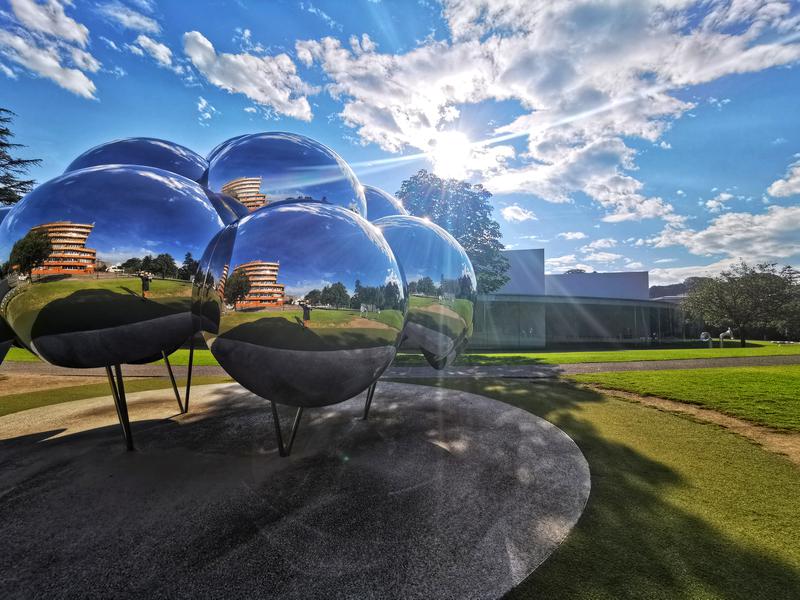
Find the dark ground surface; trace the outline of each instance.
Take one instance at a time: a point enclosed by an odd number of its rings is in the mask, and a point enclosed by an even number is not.
[[[254,598],[493,598],[502,596],[535,569],[561,542],[581,515],[589,494],[589,468],[577,445],[560,429],[528,412],[488,398],[459,391],[384,382],[376,395],[369,421],[360,421],[364,395],[332,407],[307,410],[291,458],[278,458],[268,404],[233,383],[194,388],[190,414],[174,416],[174,399],[168,389],[130,395],[129,403],[137,452],[123,452],[111,398],[98,398],[33,409],[0,418],[0,596],[4,598]]]

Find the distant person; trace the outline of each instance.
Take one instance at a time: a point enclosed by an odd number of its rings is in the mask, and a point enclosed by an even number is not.
[[[150,289],[150,283],[151,279],[149,275],[143,272],[144,273],[140,273],[141,284],[142,290],[142,300],[145,300]]]
[[[308,324],[311,319],[311,314],[312,308],[306,303],[299,304],[301,305],[303,312],[303,326],[308,328]]]

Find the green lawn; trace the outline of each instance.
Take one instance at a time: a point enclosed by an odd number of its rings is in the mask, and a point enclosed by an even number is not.
[[[785,366],[739,367],[681,370],[631,371],[584,374],[572,376],[579,382],[597,384],[605,387],[705,406],[759,424],[781,429],[800,431],[800,365]]]
[[[0,417],[13,413],[33,408],[66,402],[110,395],[109,385],[105,380],[96,384],[89,384],[35,391],[19,394],[0,396]],[[171,387],[170,381],[165,378],[126,378],[124,383],[126,393],[130,393]],[[193,377],[193,385],[200,385],[233,381],[228,377]],[[185,379],[177,380],[182,399],[185,389]]]
[[[782,457],[767,452],[743,438],[718,427],[632,403],[603,397],[593,391],[577,389],[567,383],[529,383],[494,380],[446,380],[422,380],[417,383],[447,386],[485,395],[510,403],[548,419],[569,434],[581,448],[591,467],[592,490],[584,515],[560,548],[527,580],[511,593],[509,598],[561,598],[595,600],[708,598],[754,600],[800,598],[800,470]],[[380,385],[374,402],[380,403]]]
[[[542,351],[536,352],[501,352],[467,353],[458,358],[455,365],[468,366],[514,365],[527,364],[562,364],[689,359],[704,358],[719,358],[784,355],[800,355],[800,344],[790,345],[782,345],[765,342],[750,342],[747,347],[703,348],[667,348],[581,351],[559,352]],[[406,366],[423,365],[427,363],[421,355],[411,354],[399,354],[395,361],[397,365]]]

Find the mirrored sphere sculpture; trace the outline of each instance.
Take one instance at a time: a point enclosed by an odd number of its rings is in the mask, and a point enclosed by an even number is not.
[[[201,156],[188,148],[172,142],[155,138],[135,137],[112,141],[97,146],[85,152],[78,157],[65,169],[65,173],[89,167],[116,164],[133,165],[158,168],[174,173],[195,181],[200,181],[208,167],[207,161]]]
[[[209,163],[213,160],[220,151],[224,150],[227,146],[236,141],[250,134],[242,134],[226,140],[218,144],[207,154],[206,159]]]
[[[300,407],[324,406],[346,400],[366,389],[386,369],[394,358],[405,320],[406,298],[401,272],[389,246],[374,226],[346,209],[314,202],[299,202],[263,208],[224,229],[209,244],[195,282],[195,310],[205,338],[215,358],[234,379],[249,390],[274,402]]]
[[[230,140],[211,160],[207,175],[207,187],[213,191],[227,194],[234,197],[252,211],[262,207],[289,201],[315,201],[343,207],[362,215],[366,215],[366,203],[363,189],[350,167],[331,149],[305,136],[279,132],[269,132],[248,135]]]
[[[442,228],[421,218],[410,216],[390,216],[376,221],[375,225],[382,231],[404,272],[409,292],[409,310],[405,329],[406,345],[419,348],[433,368],[441,369],[450,364],[465,347],[473,331],[473,315],[476,296],[476,279],[472,265],[465,251],[455,239]]]
[[[373,222],[383,217],[397,215],[408,215],[408,213],[401,203],[397,198],[381,189],[373,186],[363,185],[367,206],[367,218]]]
[[[193,333],[190,272],[180,267],[190,253],[195,260],[201,256],[209,240],[225,226],[200,185],[186,178],[160,169],[122,165],[111,165],[72,171],[39,186],[14,207],[0,226],[0,261],[9,265],[2,281],[9,291],[0,303],[0,313],[23,343],[49,363],[69,367],[94,367],[140,361],[174,350]]]
[[[0,316],[0,364],[3,361],[15,338],[13,331],[7,323]],[[0,206],[0,223],[3,221],[12,208],[12,206],[7,205],[5,206]],[[0,301],[9,290],[8,285],[4,278],[0,283]]]
[[[217,193],[205,188],[203,188],[209,201],[217,212],[221,219],[226,225],[231,223],[238,219],[248,215],[250,211],[242,204],[232,197],[225,194]]]

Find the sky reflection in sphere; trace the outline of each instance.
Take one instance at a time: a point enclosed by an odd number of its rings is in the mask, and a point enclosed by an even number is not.
[[[397,198],[381,189],[370,185],[363,185],[367,206],[367,217],[372,222],[387,216],[400,215],[408,215],[408,213],[401,203]]]
[[[419,348],[433,368],[441,369],[450,364],[465,347],[473,332],[473,315],[476,296],[476,278],[469,258],[459,243],[442,228],[421,218],[410,216],[390,216],[376,221],[375,226],[379,228],[392,249],[404,272],[409,294],[409,308],[405,334],[409,346]]]
[[[366,215],[366,203],[363,190],[351,168],[333,150],[305,136],[280,132],[268,132],[248,135],[230,140],[211,160],[207,176],[207,185],[212,191],[228,193],[253,210],[265,205],[270,205],[288,201],[316,201],[343,207],[362,215]]]
[[[406,300],[401,271],[388,245],[375,227],[344,208],[316,203],[289,203],[261,209],[227,228],[213,239],[201,265],[204,280],[195,287],[195,307],[207,342],[216,359],[239,383],[264,398],[292,406],[321,406],[343,401],[365,390],[393,360],[404,324]],[[250,293],[236,301],[229,295],[232,276],[237,273],[251,281]],[[324,299],[325,288],[342,290],[335,304]],[[298,302],[308,297],[312,317],[307,321]],[[314,298],[313,289],[323,293],[322,298]]]
[[[65,173],[95,166],[118,164],[133,165],[157,168],[174,173],[195,181],[201,181],[208,167],[208,163],[204,158],[190,149],[170,141],[144,137],[136,137],[112,141],[97,146],[81,154],[65,169]]]

